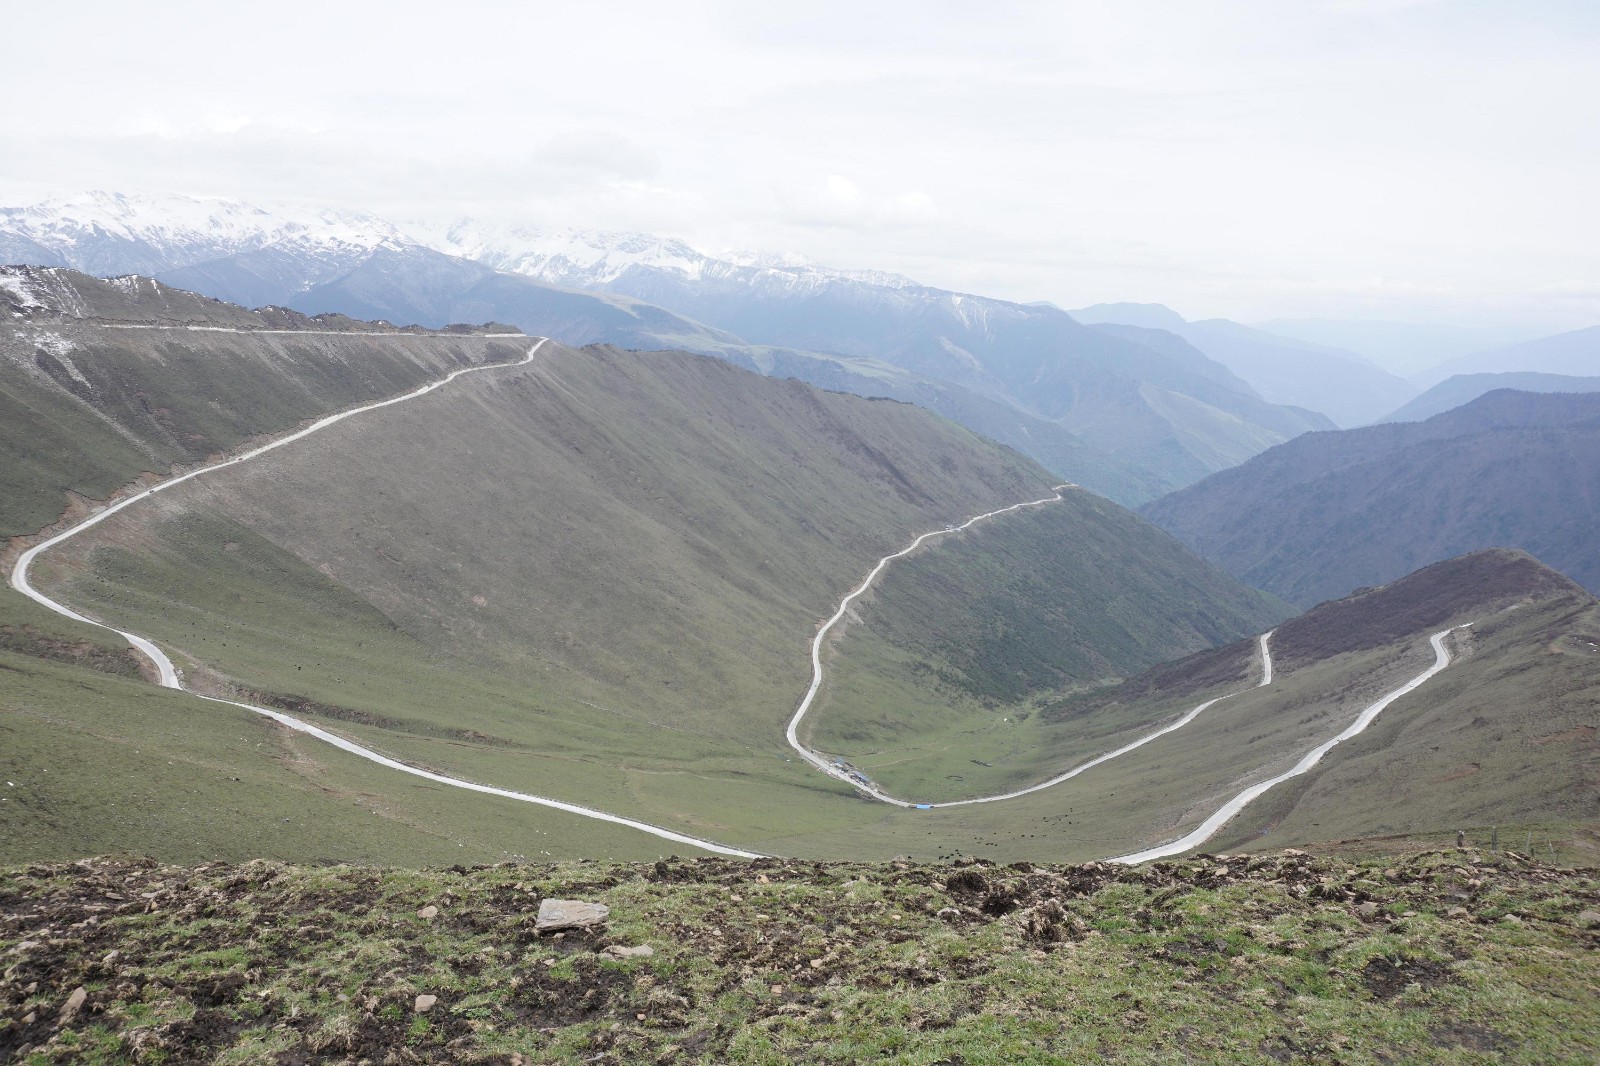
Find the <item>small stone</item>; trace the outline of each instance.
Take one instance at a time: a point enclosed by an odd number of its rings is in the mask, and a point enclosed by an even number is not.
[[[1356,909],[1358,914],[1364,918],[1373,918],[1378,914],[1379,908],[1377,904],[1368,900],[1358,905]]]
[[[552,958],[548,958],[541,960],[541,965],[545,967],[552,967],[556,964],[556,960]]]
[[[809,963],[810,968],[815,969],[821,969],[825,962],[821,959],[812,959]]]
[[[1502,919],[1503,922],[1513,925],[1520,925],[1524,924],[1523,919],[1514,914],[1507,914]]]
[[[438,996],[431,994],[419,994],[414,1001],[414,1012],[419,1013],[426,1013],[432,1009],[438,1001]]]
[[[1294,858],[1304,858],[1307,854],[1305,851],[1293,848],[1286,848],[1281,852],[1285,857]]]
[[[37,993],[39,986],[37,981],[32,981],[24,989],[24,993],[31,996]],[[1580,922],[1583,916],[1580,914]]]
[[[1591,927],[1600,926],[1600,911],[1590,910],[1583,910],[1577,916],[1577,922],[1580,926]]]
[[[78,986],[69,996],[62,1008],[59,1016],[61,1025],[69,1022],[76,1016],[85,1004],[87,997],[87,993],[84,987]]]
[[[736,894],[730,895],[730,900],[736,903],[743,902],[743,896]]]
[[[770,994],[778,995],[783,993],[785,986],[782,984],[774,984],[770,986]]]
[[[603,923],[610,912],[605,904],[571,900],[545,899],[540,902],[536,923],[536,932],[553,932],[559,930],[589,928]]]
[[[1470,913],[1465,907],[1457,905],[1449,908],[1446,912],[1446,918],[1458,918],[1469,917]]]
[[[635,1017],[637,1021],[642,1021],[646,1020],[646,1014],[642,1013],[636,1013]]]
[[[526,1061],[523,1055],[519,1052],[513,1052],[509,1058],[509,1066],[526,1066]]]
[[[340,993],[336,998],[339,1003],[348,1003],[352,1000],[349,995],[345,993]]]
[[[618,960],[635,957],[652,957],[653,949],[647,945],[632,946],[616,945],[610,945],[603,950],[603,954]]]
[[[31,1025],[37,1020],[37,1013],[32,1011],[31,1011],[22,1018],[22,1023],[24,1026]]]
[[[770,883],[769,877],[764,873],[758,875],[757,879],[758,883],[765,884]]]
[[[439,912],[439,908],[435,905],[430,904],[422,908],[417,911],[417,917],[424,920],[430,921],[436,917]]]

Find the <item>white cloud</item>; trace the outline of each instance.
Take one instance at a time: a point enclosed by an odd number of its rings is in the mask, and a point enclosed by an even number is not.
[[[72,50],[13,49],[0,73],[0,201],[15,203],[94,186],[315,201],[412,218],[468,212],[540,222],[656,230],[704,245],[788,249],[843,266],[894,269],[939,284],[1071,305],[1097,299],[1161,299],[1196,313],[1256,317],[1336,312],[1340,300],[1395,316],[1491,310],[1569,319],[1591,305],[1555,291],[1563,280],[1600,276],[1600,214],[1591,207],[1600,156],[1600,5],[1547,0],[1508,5],[1392,0],[1152,0],[1016,3],[977,15],[970,4],[823,2],[778,7],[737,3],[587,5],[282,3],[272,9],[177,0],[154,9],[117,4],[25,5],[6,15],[11,40],[73,40]]]

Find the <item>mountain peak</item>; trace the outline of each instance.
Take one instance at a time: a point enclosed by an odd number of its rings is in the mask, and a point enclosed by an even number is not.
[[[155,274],[270,248],[346,258],[383,246],[398,247],[414,243],[404,232],[376,216],[352,211],[287,207],[268,208],[232,200],[176,194],[130,194],[95,190],[25,206],[0,208],[0,259],[66,266],[103,276],[131,273]]]

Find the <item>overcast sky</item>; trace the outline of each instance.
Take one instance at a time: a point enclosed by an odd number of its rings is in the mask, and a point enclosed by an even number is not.
[[[1600,322],[1600,6],[1596,0],[1189,0],[1022,3],[528,3],[25,3],[14,0],[4,12],[8,42],[0,82],[0,202],[13,205],[89,189],[174,192],[367,209],[396,219],[469,215],[676,235],[705,250],[733,247],[797,252],[834,266],[896,270],[936,285],[1070,307],[1105,300],[1161,301],[1192,317],[1354,316],[1478,323],[1517,321],[1569,328]]]

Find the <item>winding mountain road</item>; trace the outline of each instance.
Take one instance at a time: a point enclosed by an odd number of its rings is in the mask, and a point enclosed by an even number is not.
[[[278,710],[201,694],[185,687],[173,661],[149,639],[86,616],[43,594],[30,583],[28,569],[41,554],[133,505],[187,481],[257,457],[307,437],[345,419],[422,397],[468,374],[529,364],[549,338],[538,338],[520,361],[461,368],[411,392],[324,417],[304,428],[240,454],[169,479],[112,504],[23,552],[11,568],[10,582],[16,590],[59,615],[118,633],[153,663],[161,686],[258,714],[378,765],[443,785],[532,804],[634,829],[650,835],[730,857],[759,858],[760,853],[738,849],[583,805],[464,780],[403,763]],[[799,742],[798,728],[820,692],[824,680],[823,647],[831,631],[894,560],[905,557],[926,543],[1007,513],[1061,501],[1065,490],[1079,488],[1069,483],[1056,486],[1054,495],[993,510],[951,526],[921,534],[906,547],[880,559],[857,588],[844,597],[834,615],[820,627],[810,647],[814,676],[786,727],[786,741],[808,763],[875,800],[902,808],[937,809],[990,803],[1017,798],[1055,786],[1184,727],[1215,704],[1239,694],[1234,692],[1203,702],[1173,722],[1037,784],[1001,794],[935,803],[917,803],[894,797]],[[1250,803],[1277,784],[1309,771],[1332,747],[1364,730],[1385,708],[1444,669],[1452,661],[1442,641],[1460,625],[1431,635],[1437,659],[1432,666],[1366,708],[1346,730],[1308,753],[1291,770],[1247,788],[1227,802],[1194,831],[1174,841],[1107,861],[1133,864],[1182,853],[1203,844]],[[1263,687],[1272,684],[1271,631],[1259,635]],[[220,327],[119,325],[115,328],[170,329],[216,332],[305,332],[288,330],[238,330]],[[373,333],[362,336],[405,337],[413,334]],[[493,334],[500,338],[522,334]]]
[[[815,701],[824,681],[823,647],[829,633],[846,615],[853,601],[866,592],[891,562],[908,555],[929,540],[965,530],[982,521],[1017,510],[1062,501],[1062,491],[1080,487],[1068,482],[1055,487],[1055,496],[1013,505],[978,515],[957,526],[921,534],[906,547],[879,560],[860,585],[843,599],[835,613],[818,630],[811,647],[813,676],[809,687],[787,725],[786,737],[790,746],[810,764],[866,795],[885,803],[903,808],[938,809],[997,802],[1016,798],[1052,787],[1187,725],[1211,706],[1238,694],[1233,692],[1198,705],[1175,722],[1040,783],[1010,792],[968,799],[929,803],[918,803],[893,796],[801,743],[798,736],[799,725]],[[1272,682],[1272,664],[1269,643],[1272,630],[1258,637],[1263,669],[1262,688]]]
[[[20,554],[11,571],[10,582],[17,591],[62,616],[118,633],[155,665],[161,686],[182,691],[205,701],[233,706],[262,715],[368,761],[439,784],[536,805],[634,829],[664,839],[732,857],[757,858],[761,854],[734,848],[582,805],[464,780],[406,764],[277,710],[196,693],[183,685],[181,675],[169,657],[148,639],[85,616],[40,592],[29,582],[28,568],[45,551],[95,526],[124,509],[189,480],[232,466],[298,441],[347,418],[419,398],[467,374],[528,365],[549,338],[539,338],[520,361],[461,368],[436,381],[402,395],[327,416],[309,426],[231,458],[174,477],[110,505],[68,529],[54,535]],[[262,332],[205,327],[169,327],[217,332]],[[408,334],[362,334],[373,336],[412,336]]]
[[[1447,667],[1452,659],[1443,641],[1449,634],[1474,624],[1468,623],[1431,634],[1430,641],[1436,655],[1435,662],[1419,674],[1366,707],[1348,727],[1333,738],[1314,748],[1288,771],[1244,789],[1221,807],[1192,832],[1176,840],[1141,851],[1107,860],[1131,865],[1179,854],[1199,846],[1210,839],[1249,804],[1275,786],[1309,771],[1336,745],[1361,733],[1392,703],[1413,691]]]

